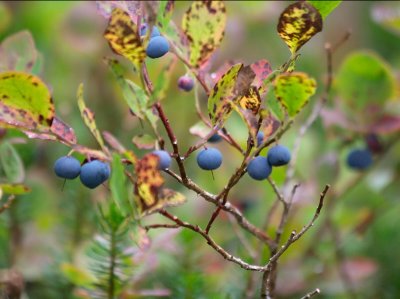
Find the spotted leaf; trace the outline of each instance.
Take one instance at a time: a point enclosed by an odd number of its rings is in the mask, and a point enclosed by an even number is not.
[[[83,119],[85,124],[88,128],[99,144],[102,148],[105,148],[104,142],[102,137],[97,127],[95,120],[95,116],[93,112],[88,108],[86,106],[83,96],[83,84],[81,83],[78,88],[77,97],[78,101],[78,105],[82,118]]]
[[[304,1],[299,1],[288,6],[282,13],[279,19],[277,29],[278,33],[288,46],[291,52],[293,53],[297,52],[300,48],[316,34],[322,30],[323,24],[321,15],[317,9],[312,5]]]
[[[275,90],[275,95],[282,107],[286,110],[290,117],[294,116],[301,111],[301,110],[308,102],[310,97],[315,93],[316,87],[316,81],[304,73],[297,72],[293,73],[286,73],[278,76],[275,81]]]
[[[139,67],[146,57],[145,50],[141,42],[137,27],[135,23],[133,23],[128,13],[123,10],[119,8],[115,8],[112,12],[106,31],[104,33],[104,37],[107,39],[112,50],[116,53],[123,56],[128,59],[137,67]]]
[[[264,141],[268,138],[274,134],[279,127],[280,126],[280,122],[274,117],[270,111],[263,110],[261,113],[263,118],[259,131],[263,132],[264,138],[263,142]]]
[[[244,109],[250,110],[253,114],[257,114],[258,111],[261,105],[261,98],[257,87],[253,86],[250,87],[250,88],[245,91],[243,95],[238,98],[237,102],[240,107]]]
[[[22,184],[0,184],[0,188],[4,194],[11,194],[18,195],[28,193],[32,190],[30,188]]]
[[[220,121],[223,121],[227,116],[231,110],[231,101],[235,96],[236,81],[239,73],[243,66],[243,64],[236,64],[229,69],[220,79],[215,85],[210,93],[208,100],[208,112],[213,124],[215,124]]]
[[[149,208],[146,212],[146,214],[149,214],[157,212],[164,208],[169,207],[178,206],[184,204],[186,201],[186,197],[182,194],[173,190],[167,188],[163,188],[159,191],[158,195],[158,199],[157,204]]]
[[[198,68],[208,60],[212,54],[219,46],[224,35],[226,23],[226,11],[225,4],[221,1],[216,1],[204,0],[202,1],[194,1],[183,17],[182,24],[183,30],[189,41],[190,49],[190,62],[193,67]]]
[[[164,180],[160,173],[158,169],[159,157],[153,154],[147,154],[141,159],[136,164],[135,168],[137,179],[135,186],[135,192],[137,204],[139,212],[142,216],[147,214],[147,211],[158,204],[158,193],[160,189],[164,182]]]
[[[54,117],[52,124],[50,128],[50,131],[60,139],[68,144],[76,144],[77,141],[75,133],[73,129],[59,118],[58,117]]]
[[[52,124],[54,116],[54,107],[49,89],[39,78],[30,74],[19,72],[12,71],[0,73],[0,123],[7,124],[10,126],[31,130],[37,129],[40,126],[48,127]]]

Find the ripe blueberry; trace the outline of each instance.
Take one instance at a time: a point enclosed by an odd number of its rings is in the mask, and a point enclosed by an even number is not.
[[[264,137],[264,133],[260,131],[257,133],[256,139],[257,137],[257,146],[260,146],[262,144]]]
[[[256,180],[263,180],[267,178],[271,173],[272,172],[272,168],[268,161],[267,157],[258,156],[256,157],[250,161],[247,167],[247,171],[250,177]]]
[[[215,133],[215,134],[211,136],[208,140],[208,142],[213,143],[219,142],[222,138],[218,133]]]
[[[151,152],[159,157],[159,160],[158,169],[162,170],[165,169],[169,168],[171,164],[171,158],[168,152],[163,150],[154,150],[156,151]]]
[[[181,90],[188,91],[188,92],[192,90],[194,86],[194,82],[192,78],[189,76],[184,75],[186,76],[181,76],[178,80],[178,86]]]
[[[54,165],[54,170],[57,176],[66,179],[73,179],[77,177],[80,173],[81,171],[81,167],[80,163],[76,158],[69,156],[65,156],[56,160],[55,164]]]
[[[204,169],[205,170],[213,170],[219,168],[222,163],[222,156],[221,152],[217,149],[213,148],[209,148],[202,150],[197,156],[197,162],[200,168]]]
[[[83,165],[81,169],[80,178],[82,184],[89,188],[93,189],[95,188],[104,182],[109,178],[110,174],[110,168],[109,164],[106,163],[98,160],[94,160]]]
[[[372,163],[372,156],[371,152],[367,149],[354,149],[348,154],[347,159],[347,163],[349,167],[358,170],[363,170],[369,167]]]
[[[272,166],[280,166],[288,164],[291,158],[290,150],[286,147],[281,145],[276,145],[270,149],[267,156],[269,164]]]
[[[160,34],[159,29],[155,26],[153,26],[152,32],[150,38],[156,37],[161,35]],[[148,28],[147,24],[143,24],[141,27],[140,32],[140,36],[144,36],[146,33]]]
[[[167,39],[162,36],[157,36],[155,37],[150,39],[146,50],[146,54],[151,58],[157,58],[161,57],[166,54],[169,50],[169,44],[167,40]]]

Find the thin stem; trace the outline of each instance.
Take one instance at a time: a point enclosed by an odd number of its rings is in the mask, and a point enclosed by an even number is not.
[[[308,299],[314,297],[316,295],[320,294],[320,290],[318,288],[313,291],[308,293],[300,299]]]
[[[10,195],[5,203],[1,206],[0,207],[0,214],[3,213],[3,212],[11,207],[16,197],[14,196],[16,195]]]

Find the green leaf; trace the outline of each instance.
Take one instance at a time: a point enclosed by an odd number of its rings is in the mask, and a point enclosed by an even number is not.
[[[84,270],[72,264],[68,263],[63,263],[60,265],[60,269],[64,276],[72,283],[77,286],[91,288],[93,287],[97,280],[96,279],[91,273]]]
[[[0,71],[11,71],[11,70],[28,72],[30,73],[35,65],[38,55],[32,35],[29,31],[24,30],[14,34],[8,37],[1,43],[0,48]]]
[[[0,184],[0,189],[6,194],[12,194],[16,195],[25,194],[31,192],[31,189],[28,187],[22,184]]]
[[[372,8],[372,16],[375,22],[379,24],[387,30],[399,36],[400,36],[400,22],[399,5],[399,1],[387,1],[374,4]]]
[[[183,17],[182,24],[182,28],[189,41],[190,47],[190,62],[193,67],[198,68],[208,60],[212,54],[219,46],[224,35],[226,23],[226,11],[225,4],[221,1],[193,1],[192,4]]]
[[[14,127],[23,128],[29,130],[34,130],[41,126],[50,127],[54,117],[54,107],[49,89],[39,78],[30,74],[19,72],[12,71],[0,73],[0,123]]]
[[[115,8],[112,12],[107,29],[104,33],[104,36],[108,41],[111,48],[114,52],[123,56],[128,59],[133,63],[136,68],[140,68],[139,67],[146,57],[146,53],[144,48],[141,42],[137,27],[135,23],[133,23],[128,13],[123,10],[119,8]]]
[[[9,182],[14,183],[20,183],[24,180],[25,174],[24,167],[21,159],[17,152],[11,144],[7,142],[3,142],[0,146],[0,161],[2,170],[5,174]]]
[[[324,1],[308,0],[308,2],[312,4],[320,13],[324,20],[342,1],[341,0],[331,1]]]
[[[301,111],[301,110],[308,102],[310,97],[315,93],[316,87],[316,81],[312,78],[310,78],[306,73],[295,72],[291,73],[282,74],[277,77],[275,81],[275,95],[285,110],[286,110],[290,117],[294,116]]]
[[[279,19],[278,25],[277,27],[278,33],[288,46],[292,54],[296,53],[299,49],[317,33],[321,31],[323,26],[322,17],[318,10],[308,3],[304,1],[299,1],[288,6],[282,13]]]
[[[349,55],[341,65],[336,78],[336,87],[339,94],[347,103],[347,104],[355,109],[361,109],[370,104],[383,105],[381,104],[395,95],[395,78],[388,64],[380,57],[376,53],[368,51],[358,51]]]
[[[234,93],[239,72],[242,68],[244,64],[236,64],[229,69],[220,79],[215,85],[210,94],[208,100],[208,113],[214,125],[219,121],[223,121],[231,111],[231,101],[234,96]]]
[[[112,171],[110,181],[110,186],[112,198],[120,210],[123,215],[125,216],[130,214],[131,208],[129,203],[130,195],[133,191],[132,189],[130,192],[127,182],[127,178],[124,172],[125,170],[123,163],[119,154],[114,153],[113,156],[112,167]]]
[[[157,17],[156,23],[159,27],[161,30],[167,27],[171,19],[174,6],[174,2],[173,0],[169,0],[165,1],[166,0],[160,0],[159,3]]]
[[[142,134],[133,137],[132,142],[140,149],[153,149],[155,146],[157,140],[152,136],[147,134]]]
[[[166,91],[168,88],[170,84],[170,79],[172,78],[172,74],[177,61],[175,56],[173,56],[167,64],[163,67],[158,75],[156,80],[154,84],[154,90],[152,96],[152,101],[147,104],[149,107],[153,104],[158,101],[162,101],[165,97],[166,95]]]
[[[86,125],[101,147],[101,148],[105,148],[104,142],[102,137],[96,125],[94,113],[88,108],[86,106],[83,96],[83,84],[81,83],[78,88],[77,94],[78,104],[79,109],[83,120],[84,120],[85,125]]]

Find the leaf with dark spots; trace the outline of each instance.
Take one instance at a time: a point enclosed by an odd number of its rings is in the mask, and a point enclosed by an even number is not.
[[[31,189],[27,186],[23,184],[0,184],[0,189],[3,193],[7,194],[11,194],[16,195],[25,194],[31,192]]]
[[[112,12],[115,8],[119,8],[127,12],[131,20],[135,22],[137,18],[137,16],[140,16],[144,14],[142,7],[142,1],[136,1],[133,0],[129,1],[96,1],[97,9],[98,13],[102,15],[104,17],[108,19],[112,16]],[[155,2],[153,1],[147,1],[150,2]]]
[[[115,8],[112,12],[107,29],[104,33],[104,37],[107,39],[112,50],[116,53],[123,56],[128,59],[138,68],[144,60],[146,56],[145,50],[140,39],[138,29],[135,23],[133,23],[128,13],[123,10],[119,8]]]
[[[238,103],[241,108],[246,109],[252,111],[253,114],[257,114],[261,105],[261,98],[257,87],[253,86],[252,86],[246,90],[243,94],[243,95],[238,98],[235,102]]]
[[[251,64],[250,66],[253,71],[255,74],[255,79],[253,80],[252,85],[255,86],[260,89],[259,90],[260,94],[262,94],[266,92],[265,87],[263,87],[263,83],[266,78],[271,74],[272,70],[270,63],[267,60],[263,59]]]
[[[316,34],[321,31],[323,26],[322,17],[318,10],[312,5],[305,1],[299,1],[288,6],[282,13],[279,19],[277,29],[278,33],[288,46],[291,52],[295,53]]]
[[[100,146],[104,149],[105,147],[104,142],[96,124],[94,114],[88,107],[87,109],[83,96],[83,84],[81,83],[78,88],[77,94],[78,104],[79,109],[83,120],[85,124],[93,135]]]
[[[139,212],[141,216],[147,215],[152,208],[158,204],[158,194],[161,188],[165,181],[158,170],[159,158],[156,154],[149,154],[145,155],[142,159],[138,160],[135,166],[135,172],[137,176],[137,180],[135,186],[136,203],[139,209]]]
[[[249,88],[256,76],[254,72],[251,67],[252,66],[245,66],[240,69],[236,79],[234,91],[236,95],[244,95],[248,92]]]
[[[54,117],[51,127],[50,126],[50,131],[60,139],[64,141],[69,144],[76,144],[77,140],[74,130],[68,125],[59,118],[58,117]]]
[[[34,130],[40,126],[49,127],[53,121],[54,115],[54,107],[49,90],[45,84],[37,77],[26,73],[10,71],[12,72],[5,72],[0,74],[0,123],[4,123],[10,126],[30,130]]]
[[[224,35],[226,23],[226,13],[225,4],[221,1],[194,1],[183,17],[182,24],[182,28],[189,42],[190,48],[190,62],[193,67],[198,68],[207,61],[220,44]]]
[[[263,142],[264,141],[268,139],[271,136],[277,131],[281,124],[269,111],[264,110],[262,114],[263,118],[259,131],[263,132],[264,138]]]

